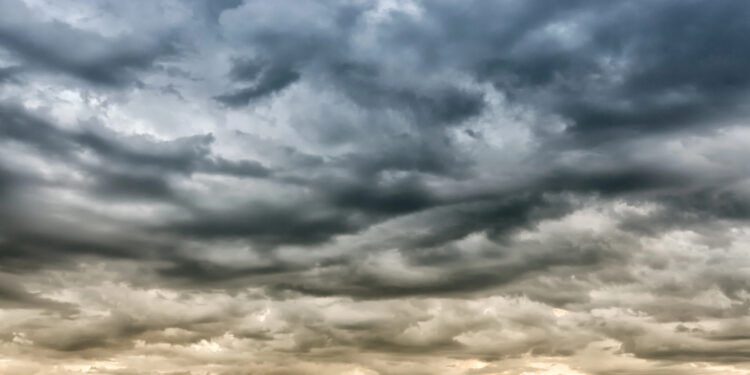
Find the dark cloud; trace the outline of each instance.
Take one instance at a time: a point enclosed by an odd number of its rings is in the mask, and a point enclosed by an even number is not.
[[[252,239],[261,244],[317,244],[328,241],[334,235],[356,231],[358,227],[346,212],[331,210],[311,204],[305,207],[304,201],[293,205],[274,205],[258,203],[241,207],[233,211],[197,211],[189,220],[173,222],[167,229],[188,236],[212,238],[245,238]]]
[[[749,5],[734,1],[637,0],[616,2],[554,1],[299,1],[291,4],[253,0],[98,1],[94,3],[0,0],[0,357],[0,373],[75,373],[79,361],[91,362],[90,373],[425,374],[509,373],[670,374],[742,373],[748,371],[748,221],[750,217],[747,114]]]
[[[20,83],[20,79],[18,76],[23,70],[18,66],[11,66],[9,67],[0,68],[0,83]]]
[[[216,100],[232,107],[244,106],[254,100],[274,93],[282,90],[300,79],[300,74],[289,67],[283,66],[270,66],[264,70],[253,86],[240,89],[234,92],[215,97]],[[248,71],[240,71],[243,69],[247,69],[247,65],[243,68],[239,68],[235,66],[232,71],[231,76],[236,78],[237,75],[248,74]]]
[[[418,211],[439,204],[436,198],[432,197],[428,188],[414,178],[409,178],[381,186],[375,181],[368,181],[352,183],[341,182],[327,192],[332,204],[345,209],[350,208],[377,214],[391,215]]]
[[[389,82],[388,78],[378,74],[377,67],[352,63],[343,63],[331,62],[332,78],[353,101],[365,108],[380,108],[403,111],[407,114],[412,122],[419,126],[429,126],[452,125],[480,114],[484,108],[484,98],[481,93],[449,86],[436,88],[404,87],[402,82]]]
[[[737,104],[747,93],[749,83],[741,70],[750,56],[743,52],[742,43],[737,37],[747,25],[744,21],[749,10],[742,4],[721,2],[707,8],[700,2],[659,1],[655,3],[637,2],[619,4],[607,10],[594,9],[598,14],[595,19],[587,14],[552,8],[548,25],[558,22],[587,34],[569,46],[549,39],[524,45],[524,37],[510,41],[510,48],[520,52],[488,58],[487,62],[480,62],[480,77],[491,81],[511,94],[550,97],[551,110],[557,111],[571,122],[570,131],[574,137],[601,143],[615,137],[629,137],[656,132],[676,131],[697,125],[709,126],[745,114]],[[539,30],[535,28],[522,31],[527,34]]]
[[[4,309],[42,309],[60,313],[64,315],[68,315],[76,312],[75,306],[71,304],[63,303],[41,297],[33,293],[30,293],[21,285],[17,281],[6,275],[2,275],[3,285],[0,289],[0,306]]]
[[[124,136],[106,128],[95,124],[79,131],[67,131],[57,127],[17,106],[13,105],[1,108],[4,120],[0,128],[5,139],[20,142],[34,148],[41,153],[82,163],[78,154],[87,151],[91,151],[109,165],[116,164],[133,171],[152,171],[164,173],[190,174],[198,172],[246,177],[264,177],[270,174],[269,170],[256,161],[246,160],[233,161],[211,155],[210,145],[215,140],[211,134],[179,138],[171,141],[158,141],[140,136]]]
[[[78,29],[60,21],[43,21],[36,17],[33,11],[20,2],[4,1],[0,5],[4,15],[0,20],[0,46],[24,61],[25,66],[30,69],[41,69],[69,75],[91,83],[112,86],[120,86],[134,83],[136,79],[135,73],[150,68],[157,58],[176,52],[173,41],[154,36],[142,38],[138,37],[107,38],[95,33]]]
[[[454,262],[454,268],[434,279],[428,278],[424,281],[395,281],[388,274],[388,270],[382,270],[382,274],[372,273],[355,265],[353,272],[348,270],[341,274],[337,271],[337,266],[332,267],[330,272],[320,272],[323,276],[321,280],[311,279],[303,279],[301,283],[282,282],[277,287],[281,289],[289,289],[320,296],[341,295],[349,295],[361,298],[386,298],[425,295],[457,295],[468,292],[480,292],[489,288],[496,288],[511,283],[536,272],[548,271],[552,268],[567,266],[578,268],[585,266],[594,266],[604,261],[611,261],[620,257],[597,248],[584,249],[567,247],[554,249],[542,252],[527,254],[499,261],[488,256],[481,265],[461,266],[462,262]]]

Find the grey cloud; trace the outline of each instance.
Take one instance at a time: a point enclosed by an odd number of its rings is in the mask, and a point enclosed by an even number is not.
[[[71,210],[68,214],[73,223],[45,217],[43,200],[33,199],[34,195],[48,199],[43,190],[48,188],[77,191],[95,198],[124,202],[143,201],[160,202],[188,208],[192,206],[185,194],[174,186],[174,180],[179,177],[187,178],[196,173],[202,173],[243,178],[266,178],[271,171],[256,161],[246,160],[235,161],[212,155],[210,146],[214,139],[210,134],[160,142],[141,136],[126,137],[113,131],[93,127],[71,130],[58,127],[41,118],[30,114],[19,106],[7,105],[2,108],[3,121],[0,126],[3,141],[23,145],[52,162],[63,162],[87,178],[81,182],[71,180],[60,182],[51,181],[31,170],[21,171],[16,168],[4,167],[0,187],[4,203],[0,210],[0,217],[12,223],[0,230],[2,254],[8,268],[31,269],[54,264],[64,266],[73,261],[70,255],[94,255],[116,258],[138,258],[161,251],[165,257],[174,246],[161,244],[145,237],[141,231],[144,224],[139,225],[120,223],[122,230],[127,225],[131,231],[105,236],[97,232],[87,220],[100,224],[113,224],[112,218],[98,217],[85,210]]]
[[[0,83],[6,84],[9,83],[20,83],[20,79],[18,77],[19,73],[22,73],[23,69],[18,66],[12,66],[0,68]]]
[[[243,0],[193,0],[201,14],[204,14],[207,19],[212,22],[217,22],[222,13],[227,10],[235,8],[243,4]]]
[[[331,65],[332,78],[353,101],[366,108],[374,108],[397,109],[408,114],[418,126],[437,126],[447,124],[455,124],[480,114],[484,108],[484,99],[481,93],[448,86],[435,88],[399,87],[401,82],[388,83],[388,77],[378,74],[377,67],[351,63],[340,63],[333,61]]]
[[[521,243],[515,243],[504,249],[497,249],[476,259],[460,258],[442,264],[426,263],[419,258],[410,256],[410,249],[403,250],[415,274],[422,272],[428,275],[422,280],[394,280],[387,269],[377,270],[368,269],[366,261],[358,260],[351,266],[344,268],[337,264],[316,271],[318,277],[304,278],[298,283],[282,282],[278,287],[284,289],[290,289],[316,295],[349,295],[361,298],[378,298],[425,295],[461,295],[465,293],[474,293],[505,286],[540,273],[555,274],[552,270],[569,268],[583,273],[588,267],[600,267],[611,262],[621,262],[627,259],[627,255],[608,249],[606,244],[584,248],[576,244],[546,244],[547,248],[540,249]]]
[[[429,191],[416,180],[399,181],[387,187],[381,187],[373,182],[355,185],[343,183],[338,187],[329,192],[330,198],[335,206],[343,208],[353,208],[372,213],[393,214],[413,212],[438,204]]]
[[[17,106],[3,106],[2,111],[4,120],[0,127],[4,138],[24,143],[37,149],[41,153],[69,159],[74,162],[78,159],[76,154],[83,150],[90,150],[106,161],[123,165],[132,170],[156,171],[189,174],[196,172],[222,174],[249,177],[262,177],[270,175],[270,171],[256,161],[247,160],[233,161],[211,155],[210,144],[215,140],[211,134],[180,138],[170,141],[157,141],[139,136],[123,136],[111,130],[94,125],[78,130],[70,131],[59,128]]]
[[[172,222],[166,229],[188,236],[210,238],[247,238],[256,240],[261,244],[317,244],[328,241],[333,235],[355,231],[357,227],[352,218],[345,212],[330,210],[328,212],[315,210],[326,208],[311,205],[305,210],[301,209],[303,203],[297,203],[293,206],[257,203],[241,207],[231,212],[223,211],[197,211],[189,220]]]
[[[424,13],[419,17],[400,17],[394,22],[389,41],[399,51],[413,50],[418,52],[426,69],[433,70],[453,66],[472,71],[479,80],[493,83],[513,100],[545,109],[562,116],[570,122],[569,135],[579,141],[600,143],[614,138],[632,137],[655,132],[678,131],[692,126],[739,118],[745,114],[737,104],[747,95],[748,86],[742,69],[748,58],[739,40],[748,9],[744,4],[721,2],[707,6],[704,2],[642,1],[618,3],[608,7],[576,1],[557,2],[553,7],[544,2],[519,3],[509,1],[490,4],[480,2],[422,4]]]
[[[215,97],[216,100],[232,107],[236,107],[246,105],[254,100],[274,93],[282,90],[300,79],[300,74],[289,67],[281,66],[271,66],[264,70],[253,86],[241,89],[234,92],[225,94]],[[246,71],[239,71],[242,69],[235,66],[232,72],[233,77],[249,73]]]
[[[91,373],[434,374],[458,375],[487,373],[684,374],[747,373],[748,243],[748,156],[746,47],[748,4],[729,1],[638,0],[615,2],[556,1],[301,1],[297,2],[173,0],[158,3],[21,2],[0,0],[0,271],[0,357],[0,373],[74,372],[79,361],[93,362]]]
[[[178,194],[167,181],[160,176],[151,174],[115,173],[104,171],[98,171],[96,185],[93,190],[104,197],[117,197],[126,199],[141,198],[147,198],[157,200],[170,200]]]
[[[63,303],[41,297],[33,293],[27,292],[22,285],[19,285],[18,281],[6,275],[2,276],[3,285],[0,289],[0,306],[4,309],[40,309],[52,311],[60,313],[66,316],[76,312],[75,306],[71,304]]]
[[[115,38],[107,38],[92,32],[81,30],[59,21],[41,21],[24,3],[13,1],[4,1],[0,6],[4,14],[0,21],[0,46],[12,52],[24,61],[26,66],[33,69],[40,69],[63,73],[96,84],[118,86],[134,83],[136,79],[134,73],[147,69],[160,57],[175,53],[173,42],[154,37],[150,38],[131,37]]]
[[[735,104],[746,94],[748,86],[739,69],[747,61],[748,55],[743,53],[736,35],[748,10],[744,5],[727,2],[705,9],[698,2],[690,3],[665,1],[651,4],[655,9],[643,2],[620,5],[620,10],[593,22],[587,44],[580,49],[568,50],[562,47],[547,59],[540,60],[548,66],[563,70],[544,76],[545,69],[518,74],[538,82],[542,90],[560,90],[554,108],[572,121],[574,137],[601,142],[614,136],[625,137],[662,131],[678,131],[690,126],[724,121],[727,117],[744,115]],[[512,75],[515,68],[538,64],[538,56],[522,54],[511,58],[510,69],[500,68],[488,75],[496,82],[509,69]],[[598,68],[596,59],[611,59],[610,64],[626,66],[608,73],[601,64]],[[616,81],[608,83],[607,75],[623,76]],[[628,27],[636,18],[639,28]],[[565,20],[565,13],[561,13],[559,21]],[[729,109],[729,113],[720,109]]]

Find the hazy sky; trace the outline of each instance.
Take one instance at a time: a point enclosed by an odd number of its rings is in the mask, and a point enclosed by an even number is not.
[[[0,374],[345,375],[750,375],[750,2],[735,0],[338,0],[0,0]]]

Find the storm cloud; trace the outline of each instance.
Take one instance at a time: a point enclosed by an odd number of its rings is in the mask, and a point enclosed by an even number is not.
[[[750,182],[749,73],[750,3],[726,0],[543,1],[339,0],[280,2],[253,0],[82,1],[0,0],[0,374],[465,374],[750,374]]]

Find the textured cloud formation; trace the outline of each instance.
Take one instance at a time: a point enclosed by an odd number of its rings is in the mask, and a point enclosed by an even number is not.
[[[0,374],[202,374],[481,375],[750,374],[750,130],[748,126],[750,3],[726,0],[545,1],[541,0],[456,1],[446,0],[374,1],[148,0],[0,0]]]

